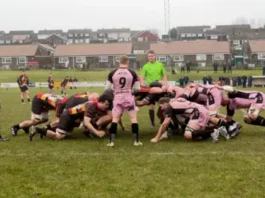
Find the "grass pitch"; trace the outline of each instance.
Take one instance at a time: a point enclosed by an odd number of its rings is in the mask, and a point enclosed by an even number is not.
[[[265,143],[264,128],[245,125],[242,121],[242,112],[238,111],[235,117],[243,126],[242,133],[238,138],[227,142],[221,139],[219,143],[214,144],[210,141],[204,142],[189,142],[180,137],[172,137],[167,141],[154,145],[148,142],[157,133],[158,121],[156,129],[151,129],[146,107],[141,109],[139,117],[141,141],[144,143],[143,147],[137,148],[133,147],[133,141],[127,116],[123,119],[126,127],[129,131],[125,132],[119,131],[115,148],[106,148],[107,138],[102,140],[85,138],[79,130],[74,131],[72,139],[61,141],[53,141],[46,138],[42,140],[37,137],[31,143],[22,130],[16,138],[11,137],[9,130],[10,126],[26,119],[30,118],[30,104],[21,105],[19,97],[19,90],[14,88],[8,90],[0,89],[2,108],[1,123],[1,134],[10,137],[10,142],[0,142],[0,165],[1,169],[0,184],[0,197],[17,197],[21,198],[36,197],[88,198],[101,197],[107,198],[120,197],[172,198],[181,197],[264,197],[265,193],[264,187],[265,179]],[[84,78],[93,81],[105,80],[107,72],[59,72],[53,72],[55,80],[60,80],[66,75],[77,76],[81,82]],[[49,72],[43,71],[27,72],[31,81],[46,81]],[[0,82],[15,82],[19,72],[1,72]],[[261,71],[238,71],[235,75],[259,75]],[[194,73],[189,76],[194,79],[201,79],[205,72]],[[47,89],[31,88],[31,96]],[[80,88],[75,91],[71,90],[69,94],[85,91],[85,88]],[[102,89],[93,88],[88,91],[102,91]],[[170,76],[170,79],[177,79],[179,75]],[[206,72],[207,76],[214,72]]]

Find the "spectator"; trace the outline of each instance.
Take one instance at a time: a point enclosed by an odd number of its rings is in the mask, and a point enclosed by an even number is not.
[[[243,88],[246,88],[247,84],[247,76],[242,76],[242,82]]]
[[[208,76],[208,83],[211,84],[212,84],[212,77],[210,76]]]
[[[188,61],[186,64],[187,73],[190,73],[190,69],[191,63]]]
[[[189,82],[189,78],[190,77],[186,76],[184,78],[184,86],[186,86]]]
[[[181,63],[181,73],[185,73],[185,70],[184,63]]]
[[[205,76],[207,75],[204,75],[203,80],[203,84],[206,85],[208,80],[209,79]]]
[[[78,82],[78,80],[75,76],[73,80],[74,83]],[[74,89],[77,89],[76,85],[74,85]]]
[[[232,64],[230,63],[228,63],[228,73],[232,73]]]
[[[227,67],[227,66],[224,62],[223,64],[223,72],[226,73]]]
[[[184,87],[184,79],[182,75],[179,80],[180,86],[180,87]]]
[[[217,73],[218,69],[218,63],[216,62],[215,61],[213,67],[214,65],[214,72]]]

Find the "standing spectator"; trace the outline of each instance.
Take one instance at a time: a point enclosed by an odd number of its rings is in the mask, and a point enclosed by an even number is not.
[[[204,75],[203,80],[203,84],[206,85],[208,80],[206,75]]]
[[[189,78],[190,77],[186,76],[184,78],[184,85],[186,86],[189,82]]]
[[[242,76],[242,82],[243,88],[246,88],[247,84],[247,76]]]
[[[232,73],[232,66],[231,62],[229,63],[228,64],[228,73]]]
[[[182,75],[179,80],[180,86],[181,87],[185,88],[184,87],[184,77]]]
[[[214,65],[214,72],[217,73],[218,69],[218,63],[216,62],[215,61],[213,67]]]
[[[185,68],[184,63],[181,63],[181,73],[185,73]]]
[[[156,81],[164,81],[164,83],[167,83],[167,78],[166,71],[163,64],[160,62],[156,61],[156,56],[154,51],[152,50],[150,50],[147,55],[148,55],[148,60],[150,61],[143,66],[143,67],[139,78],[141,86],[146,86],[146,84],[150,85],[149,84]],[[150,104],[152,105],[149,105],[149,115],[151,122],[152,127],[156,126],[155,125],[155,117],[154,104]]]
[[[50,94],[54,94],[54,82],[53,77],[51,72],[48,78],[48,84],[49,92]]]
[[[208,76],[208,82],[211,86],[212,82],[212,77],[210,76]]]
[[[64,95],[62,94],[66,95],[66,86],[67,86],[69,79],[67,75],[61,82],[61,94]]]
[[[72,85],[73,81],[72,77],[69,78],[69,83],[70,89],[72,89]]]
[[[17,82],[20,88],[21,94],[20,93],[21,99],[22,104],[25,104],[24,99],[25,94],[29,103],[31,102],[30,99],[28,87],[29,83],[29,79],[25,72],[23,70],[22,73],[17,80]]]
[[[74,76],[73,82],[76,83],[78,82],[78,79],[75,77]],[[74,85],[74,89],[77,89],[76,85]]]
[[[223,72],[226,73],[227,67],[226,63],[223,63]]]
[[[190,69],[191,63],[189,61],[186,63],[186,67],[187,73],[190,73]]]

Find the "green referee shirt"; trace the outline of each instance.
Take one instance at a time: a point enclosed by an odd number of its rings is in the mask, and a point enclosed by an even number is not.
[[[164,75],[166,74],[166,71],[163,64],[160,62],[157,61],[153,63],[149,62],[143,66],[141,73],[141,76],[145,78],[145,81],[149,84],[153,82],[162,80]]]

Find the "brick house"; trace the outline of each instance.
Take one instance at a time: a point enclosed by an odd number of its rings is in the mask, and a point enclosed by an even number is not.
[[[252,40],[250,41],[249,42],[249,57],[252,63],[256,65],[260,65],[264,66],[265,64],[265,40]]]
[[[112,68],[116,66],[118,60],[121,55],[128,55],[128,56],[132,54],[132,44],[128,43],[111,43],[107,44],[86,44],[64,45],[59,45],[57,46],[54,54],[56,67],[61,68],[75,68],[79,66],[81,67],[86,67],[86,69],[90,69],[95,68],[95,69],[102,68]],[[131,65],[135,64],[135,59],[131,56]]]
[[[205,33],[206,31],[211,29],[211,26],[180,26],[182,27],[177,27],[177,40],[204,40],[205,38]]]
[[[130,37],[130,40],[136,42],[136,41],[141,42],[156,42],[160,40],[158,39],[160,39],[158,35],[153,33],[149,30],[144,30],[146,31],[135,32],[135,34]]]
[[[91,29],[69,29],[67,33],[68,43],[71,44],[88,43],[90,43],[92,31]]]
[[[150,48],[156,52],[157,56],[157,60],[168,64],[175,65],[179,65],[190,61],[193,65],[197,65],[202,66],[211,65],[215,62],[218,62],[219,64],[228,63],[230,56],[230,49],[229,42],[222,42],[203,40],[198,41],[179,41],[168,43],[163,43],[151,44]]]
[[[98,40],[104,43],[122,42],[128,42],[130,39],[131,33],[129,28],[122,28],[120,29],[99,29],[97,30],[97,34]]]

